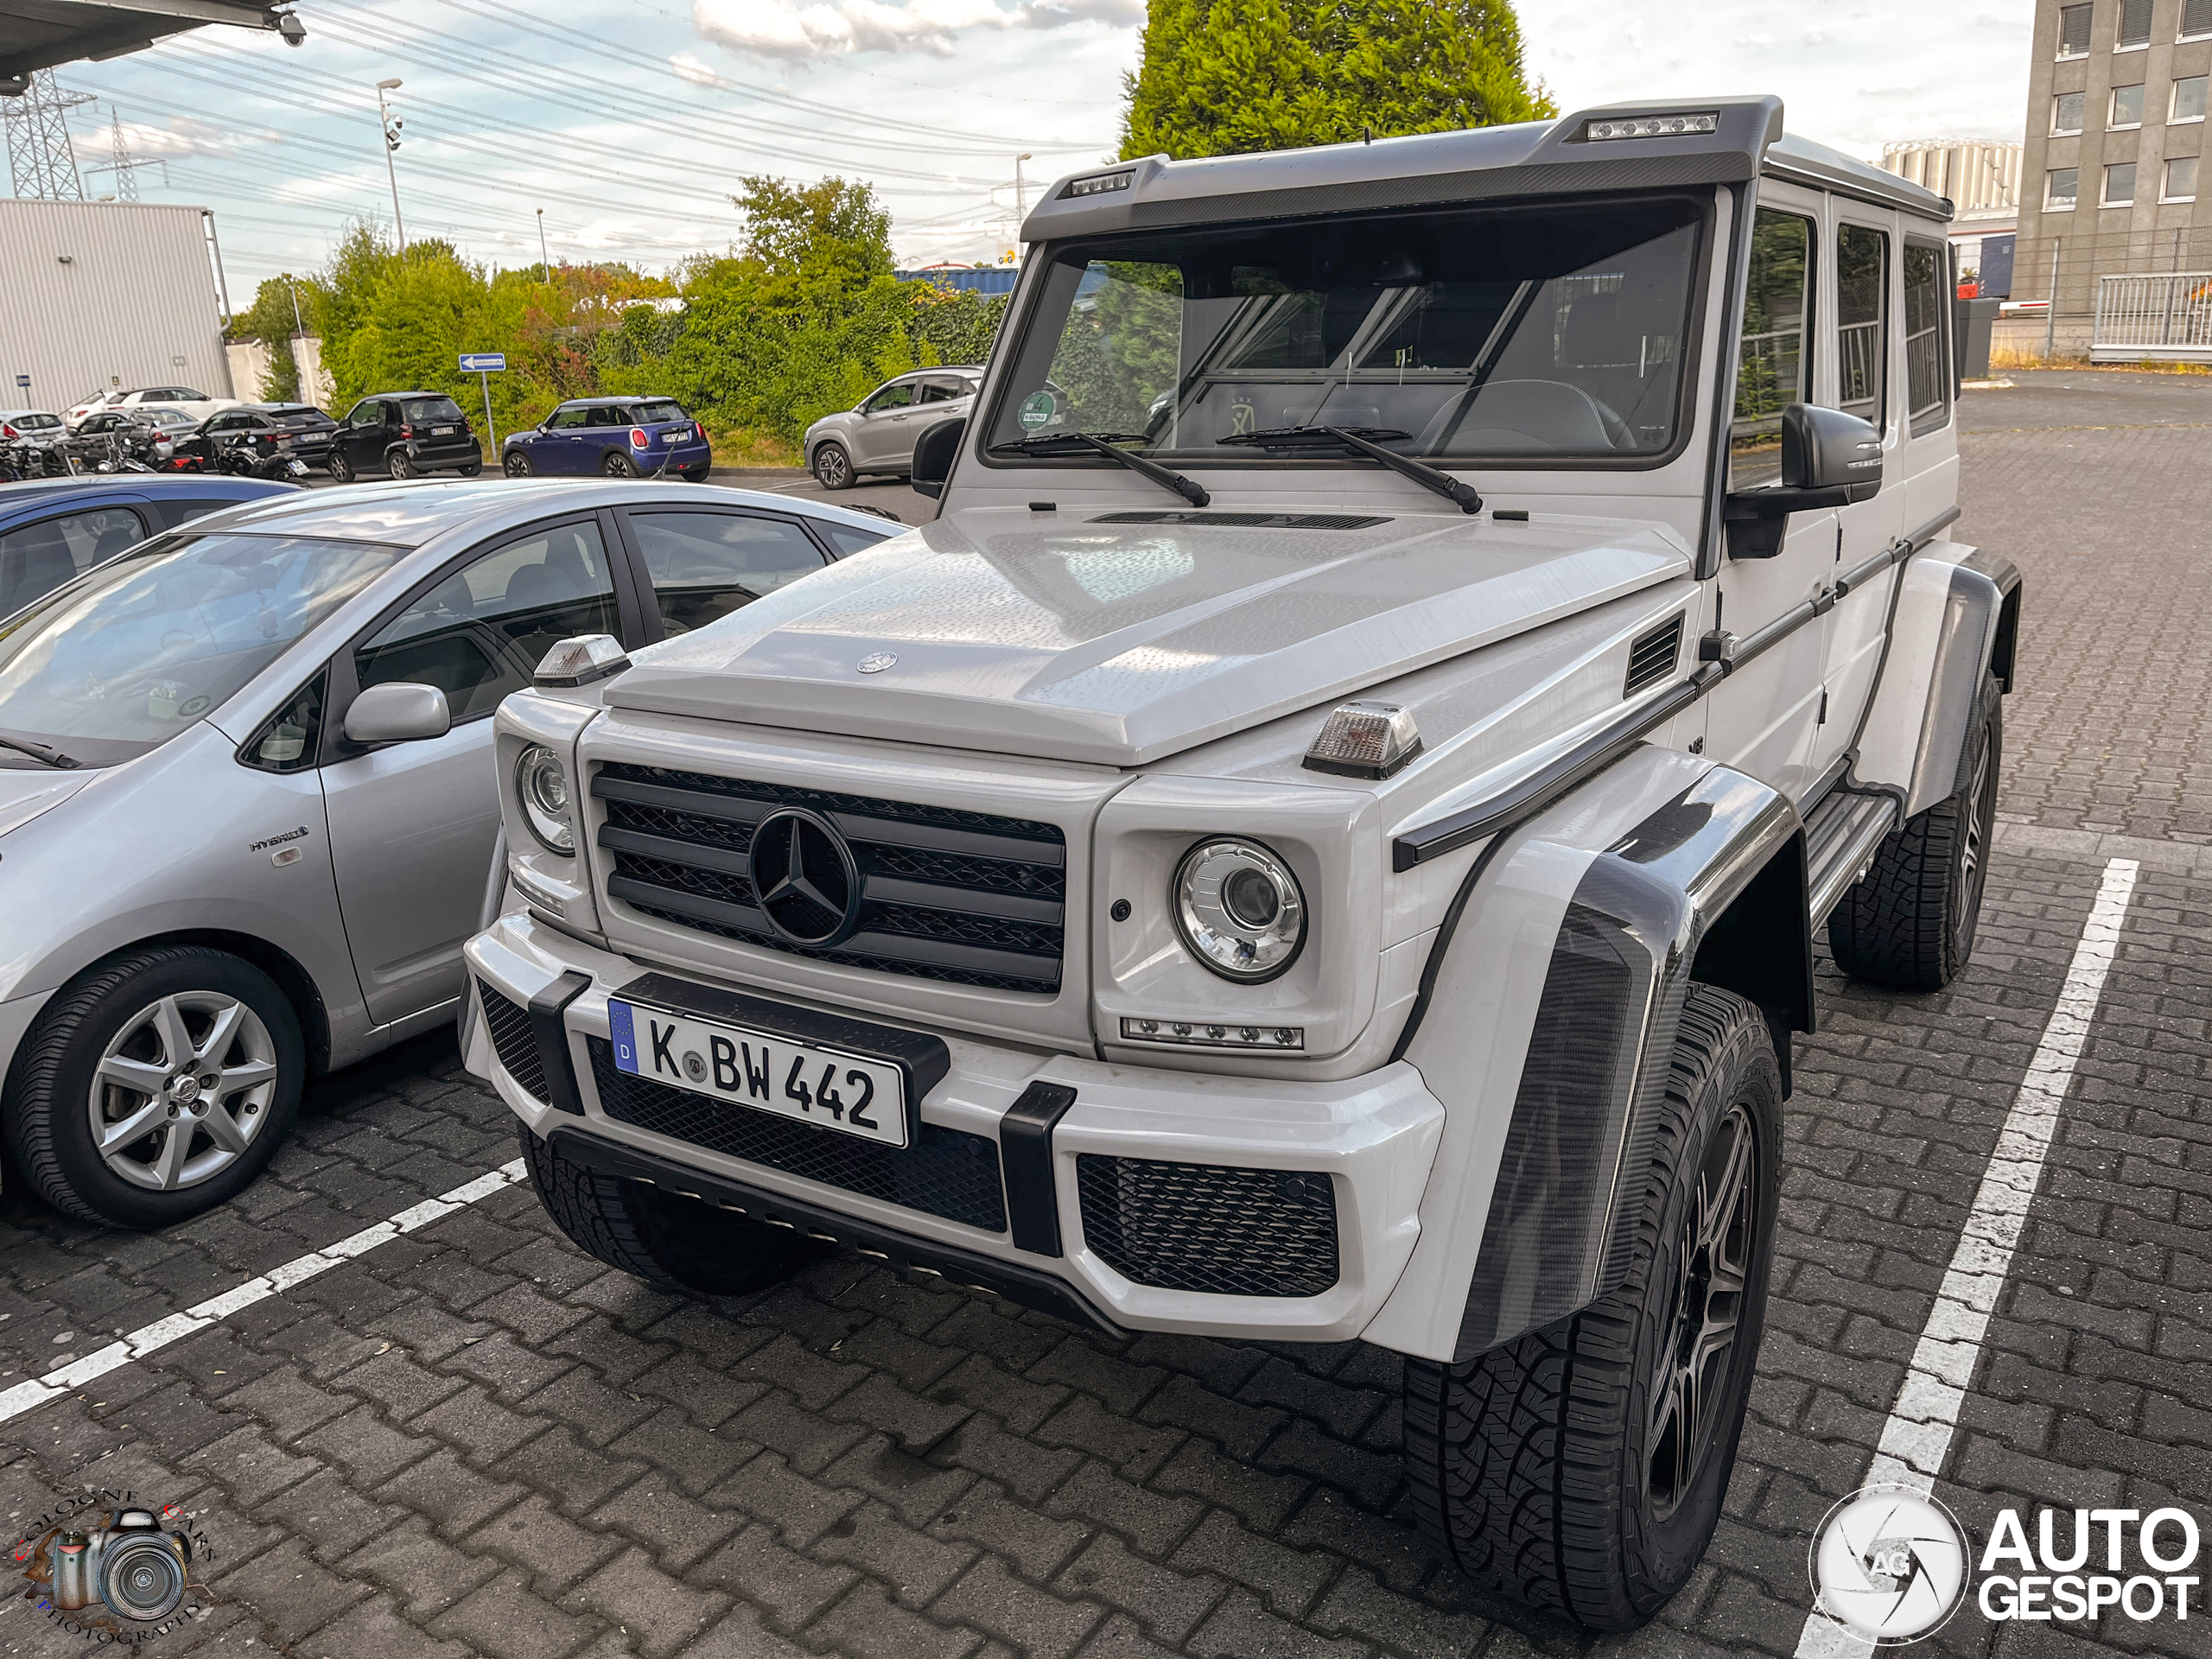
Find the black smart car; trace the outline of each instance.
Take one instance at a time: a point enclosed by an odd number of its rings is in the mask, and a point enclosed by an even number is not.
[[[400,480],[448,468],[468,477],[481,472],[482,453],[467,417],[448,396],[430,391],[383,392],[360,399],[333,434],[327,470],[340,483],[381,473]]]

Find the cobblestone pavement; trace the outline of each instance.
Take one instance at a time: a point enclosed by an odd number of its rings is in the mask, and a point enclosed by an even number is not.
[[[2196,747],[2183,728],[2170,818],[2087,816],[2124,754],[2166,753],[2159,721],[2199,715],[2175,680],[2208,654],[2191,558],[2154,554],[2202,531],[2191,450],[2013,449],[1996,433],[1968,442],[1969,534],[2018,558],[2031,582],[2024,691],[2011,700],[2007,810],[1974,966],[1940,996],[1891,996],[1821,976],[1821,1033],[1799,1044],[1773,1301],[1752,1410],[1719,1535],[1692,1584],[1646,1631],[1599,1643],[1483,1599],[1431,1554],[1400,1515],[1395,1361],[1363,1346],[1281,1347],[1147,1337],[1122,1345],[837,1257],[772,1294],[719,1301],[667,1298],[582,1258],[553,1232],[525,1187],[507,1186],[0,1426],[0,1512],[19,1525],[87,1483],[174,1498],[213,1544],[208,1617],[146,1650],[526,1659],[785,1656],[1265,1656],[1792,1653],[1808,1605],[1805,1548],[1821,1514],[1859,1485],[2112,851],[2143,855],[2119,951],[1937,1491],[1980,1539],[2000,1507],[2202,1505],[2212,1489],[2212,1128],[2207,1122],[2212,853],[2178,841]],[[515,1155],[505,1112],[458,1071],[449,1040],[427,1039],[321,1085],[271,1176],[232,1208],[156,1237],[94,1233],[15,1196],[0,1201],[0,1389],[454,1187]],[[2212,1652],[2212,1621],[1993,1627],[1967,1610],[1932,1645],[2001,1659],[2076,1651]],[[60,1656],[80,1649],[22,1599],[0,1602],[0,1651]],[[2110,709],[2113,760],[2081,772],[2058,732]],[[2145,614],[2172,659],[2130,643]]]

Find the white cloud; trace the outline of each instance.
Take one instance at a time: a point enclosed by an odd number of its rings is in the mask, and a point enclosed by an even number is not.
[[[693,54],[679,52],[671,55],[669,62],[677,73],[685,80],[709,87],[727,87],[732,83]]]
[[[282,134],[229,125],[219,126],[188,117],[177,117],[166,126],[130,121],[120,124],[124,141],[135,161],[196,156],[232,157],[247,143],[282,143]],[[81,129],[73,136],[76,147],[88,153],[97,151],[104,161],[112,143],[114,127],[110,124],[88,131]]]
[[[918,52],[941,57],[950,55],[959,34],[977,29],[1051,29],[1088,21],[1128,27],[1143,22],[1144,0],[1020,0],[1009,8],[994,0],[906,0],[904,4],[869,0],[695,0],[692,19],[697,35],[737,52],[761,59],[807,59],[868,54]],[[679,60],[678,72],[695,79]]]

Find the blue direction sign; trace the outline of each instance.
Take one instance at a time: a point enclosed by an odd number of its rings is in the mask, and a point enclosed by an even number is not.
[[[461,372],[505,372],[507,366],[505,354],[499,353],[462,353],[459,355],[459,365]]]
[[[25,373],[20,373],[16,376],[16,383],[19,388],[28,390],[31,384],[31,377]]]

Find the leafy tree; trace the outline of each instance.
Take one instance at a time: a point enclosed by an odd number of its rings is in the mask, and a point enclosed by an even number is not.
[[[1138,72],[1125,77],[1124,158],[1162,152],[1180,158],[1281,149],[1492,124],[1548,118],[1558,112],[1548,93],[1525,78],[1519,24],[1509,0],[1151,0]]]
[[[300,397],[300,376],[290,343],[297,325],[311,334],[316,334],[323,296],[315,278],[285,275],[264,280],[258,286],[252,305],[232,316],[226,337],[232,340],[259,340],[269,351],[269,365],[255,394],[264,402],[294,402]],[[299,311],[295,312],[295,291]]]

